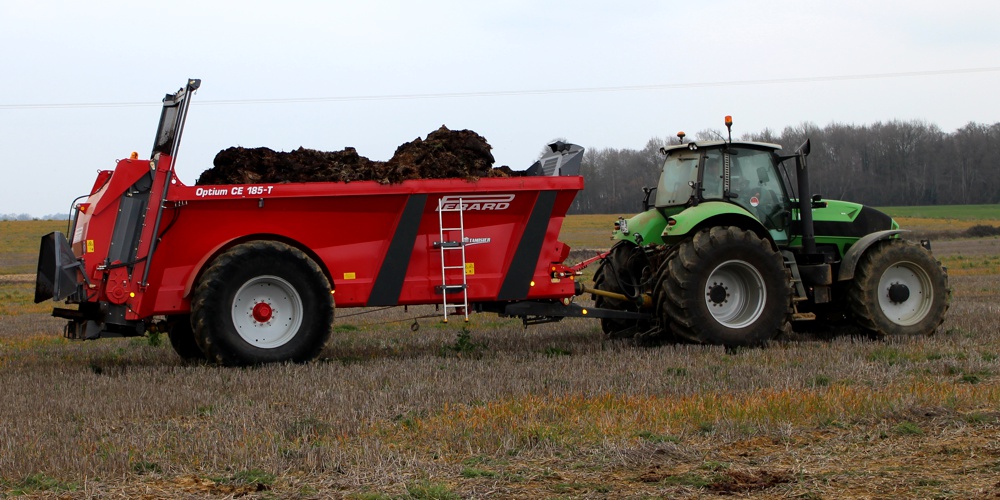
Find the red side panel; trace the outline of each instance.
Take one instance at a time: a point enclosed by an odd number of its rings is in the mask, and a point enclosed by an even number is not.
[[[396,185],[382,185],[373,182],[245,185],[239,186],[185,186],[178,182],[171,186],[163,221],[163,238],[154,256],[147,289],[142,300],[132,304],[140,316],[188,312],[188,292],[200,268],[219,250],[243,240],[259,238],[281,239],[305,249],[320,260],[335,284],[337,307],[437,303],[442,297],[434,288],[442,284],[441,251],[433,244],[440,240],[438,201],[454,204],[462,198],[466,247],[466,266],[470,302],[568,297],[574,293],[572,280],[551,280],[548,266],[565,258],[567,248],[556,240],[565,214],[584,181],[581,177],[528,177],[520,178],[490,178],[472,182],[457,179],[409,181]],[[443,213],[445,227],[456,227],[457,212]],[[457,232],[445,236],[445,240],[459,240]]]

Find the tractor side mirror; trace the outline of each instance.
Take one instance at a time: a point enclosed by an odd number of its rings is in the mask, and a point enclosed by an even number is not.
[[[827,202],[823,201],[821,194],[814,194],[811,199],[812,203],[812,208],[827,208]]]
[[[657,187],[643,187],[644,197],[642,204],[642,211],[644,212],[648,211],[651,207],[649,203],[650,198],[652,194],[656,191]]]

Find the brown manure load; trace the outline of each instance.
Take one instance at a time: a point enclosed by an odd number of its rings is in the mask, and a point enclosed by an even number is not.
[[[423,139],[419,138],[399,146],[390,160],[384,162],[371,160],[358,154],[354,147],[348,147],[341,151],[327,152],[303,148],[288,152],[277,152],[265,147],[255,148],[232,147],[219,152],[213,162],[214,166],[202,173],[196,182],[198,185],[304,182],[345,182],[371,180],[386,184],[418,179],[462,178],[471,180],[482,177],[507,177],[520,174],[507,167],[491,168],[495,160],[490,151],[492,148],[482,136],[470,130],[451,130],[443,126]]]

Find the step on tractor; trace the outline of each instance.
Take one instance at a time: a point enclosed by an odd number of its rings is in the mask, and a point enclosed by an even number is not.
[[[909,242],[895,220],[878,210],[855,203],[824,199],[810,189],[807,162],[810,140],[788,154],[777,144],[732,140],[732,119],[726,116],[727,139],[684,142],[684,133],[677,134],[681,143],[660,149],[665,158],[657,187],[644,189],[643,211],[630,218],[618,218],[612,234],[613,244],[595,273],[592,293],[597,307],[647,314],[635,319],[601,318],[602,328],[607,337],[670,340],[730,346],[756,346],[790,332],[794,326],[854,324],[872,336],[932,334],[943,321],[950,299],[946,269],[931,255],[930,241]],[[795,179],[787,172],[791,163]]]

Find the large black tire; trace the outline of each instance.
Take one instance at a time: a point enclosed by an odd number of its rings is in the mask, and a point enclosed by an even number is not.
[[[629,241],[619,241],[611,249],[607,257],[602,260],[594,276],[594,288],[626,295],[633,296],[643,292],[642,288],[643,272],[648,263],[639,247]],[[649,327],[635,320],[601,318],[601,329],[608,338],[620,339],[633,337],[638,331]],[[595,307],[619,310],[639,311],[635,303],[594,294]]]
[[[769,243],[752,232],[733,227],[714,227],[700,231],[677,247],[676,254],[667,260],[667,273],[661,283],[662,293],[658,309],[662,323],[670,326],[671,333],[695,342],[735,347],[760,345],[789,330],[791,297],[790,278],[780,255]]]
[[[192,299],[192,322],[197,342],[209,360],[226,365],[253,365],[283,361],[303,362],[315,359],[331,335],[334,312],[334,303],[329,282],[317,264],[301,251],[286,244],[272,241],[257,241],[237,245],[216,258],[200,279]]]
[[[860,327],[875,335],[931,335],[942,322],[949,306],[950,294],[946,271],[930,252],[917,244],[897,239],[881,241],[867,250],[858,264],[848,296],[851,311],[855,320]]]
[[[205,355],[199,346],[196,340],[191,323],[191,317],[187,314],[167,317],[168,335],[171,345],[175,351],[183,360],[187,361],[206,360]]]

